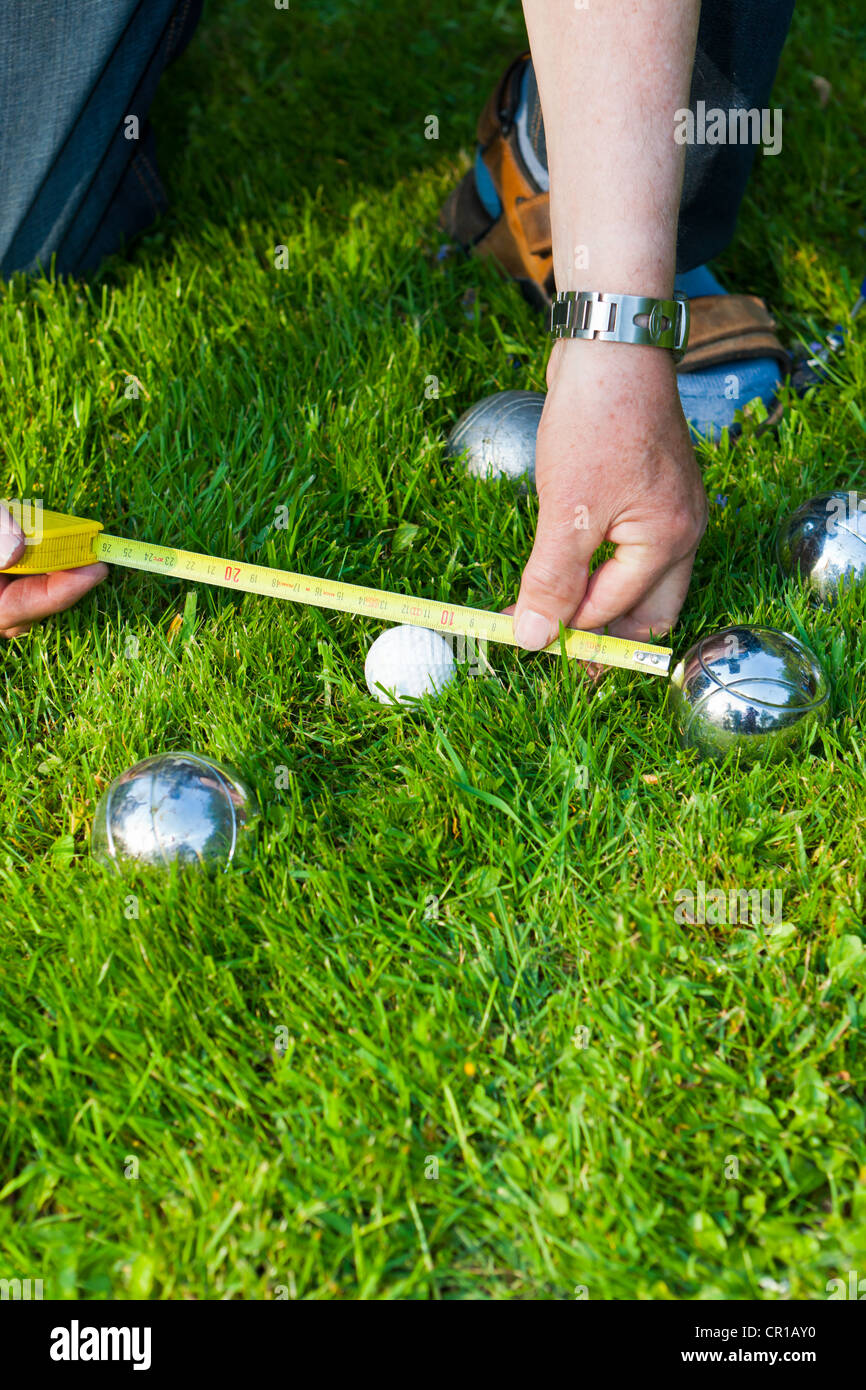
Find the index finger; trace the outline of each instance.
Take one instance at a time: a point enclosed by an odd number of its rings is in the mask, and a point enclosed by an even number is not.
[[[677,557],[661,552],[659,547],[643,543],[637,544],[620,542],[614,555],[603,562],[593,573],[574,615],[574,625],[584,628],[598,628],[603,630],[635,609],[654,591],[667,571],[680,562]]]

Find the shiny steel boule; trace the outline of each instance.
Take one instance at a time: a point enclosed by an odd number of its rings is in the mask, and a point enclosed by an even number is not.
[[[534,484],[536,439],[545,399],[545,393],[530,391],[510,390],[485,397],[464,413],[456,423],[449,437],[446,451],[449,457],[456,458],[465,454],[465,467],[472,476],[487,479],[506,477]]]
[[[801,505],[782,526],[777,537],[777,554],[781,569],[787,576],[796,576],[818,601],[829,607],[835,603],[843,587],[863,585],[866,580],[866,497],[860,510],[856,492],[835,491],[819,494]]]
[[[150,757],[128,769],[109,785],[99,802],[94,819],[91,844],[93,856],[102,863],[164,868],[173,863],[186,866],[227,866],[234,857],[241,834],[255,814],[254,801],[248,788],[231,768],[195,753],[183,751]]]
[[[701,756],[718,760],[735,749],[747,760],[772,760],[792,750],[808,748],[816,729],[829,713],[829,683],[816,657],[793,636],[775,629],[746,626],[733,626],[700,640],[685,656],[672,673],[670,694],[679,740],[684,748],[696,748]]]

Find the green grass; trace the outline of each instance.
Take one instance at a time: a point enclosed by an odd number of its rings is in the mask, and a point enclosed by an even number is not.
[[[0,1275],[44,1279],[46,1297],[569,1298],[824,1298],[827,1280],[865,1269],[863,597],[817,614],[773,570],[773,536],[782,512],[824,486],[863,486],[865,360],[861,334],[826,389],[792,405],[779,433],[700,451],[713,513],[675,645],[739,619],[804,630],[834,679],[834,719],[814,752],[770,771],[703,767],[675,749],[662,681],[610,671],[594,689],[574,666],[490,648],[498,679],[465,679],[427,713],[406,715],[374,705],[363,688],[362,661],[375,625],[199,588],[194,631],[171,635],[186,586],[118,570],[91,599],[12,644],[2,654],[2,1037]],[[173,209],[156,230],[88,283],[18,280],[0,293],[0,423],[6,489],[102,521],[115,532],[493,608],[513,599],[533,532],[534,501],[459,477],[443,462],[442,433],[467,404],[495,388],[543,386],[546,337],[516,290],[476,263],[436,260],[435,212],[467,158],[478,108],[503,61],[522,41],[518,5],[320,3],[287,11],[222,0],[165,83],[154,115]],[[788,335],[844,315],[863,270],[862,18],[853,0],[798,13],[776,91],[786,119],[783,157],[760,160],[737,241],[720,266],[731,286],[767,295]],[[100,789],[127,765],[156,751],[187,746],[233,762],[258,790],[262,828],[241,865],[221,878],[115,878],[89,863],[87,836]],[[781,928],[678,924],[673,894],[702,880],[710,887],[784,889]],[[810,82],[815,73],[834,82],[826,110]],[[440,115],[440,141],[424,140],[426,115]],[[289,269],[273,268],[274,245],[289,246]],[[271,526],[285,504],[291,528]]]

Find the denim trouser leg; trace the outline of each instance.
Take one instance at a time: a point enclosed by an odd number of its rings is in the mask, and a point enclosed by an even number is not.
[[[794,0],[703,0],[690,98],[691,110],[702,100],[709,109],[762,109],[768,106],[773,83],[794,8]],[[687,145],[677,244],[677,271],[687,271],[717,256],[732,240],[739,210],[755,156],[755,146],[748,144]]]
[[[0,6],[0,276],[47,267],[55,255],[57,272],[77,274],[88,270],[153,221],[167,203],[155,165],[153,135],[146,118],[162,71],[184,46],[201,14],[202,0],[53,0],[19,0]]]

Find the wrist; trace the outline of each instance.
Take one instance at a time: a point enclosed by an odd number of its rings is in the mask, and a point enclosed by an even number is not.
[[[611,381],[621,377],[630,381],[641,380],[652,384],[654,390],[662,390],[669,387],[676,391],[676,365],[672,352],[654,346],[586,339],[561,339],[553,342],[547,369],[547,381],[549,389],[560,375],[575,381],[596,382],[602,377]]]

